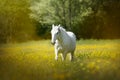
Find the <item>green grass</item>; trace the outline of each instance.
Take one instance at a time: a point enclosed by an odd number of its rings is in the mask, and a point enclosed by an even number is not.
[[[0,80],[120,80],[120,40],[83,40],[77,41],[77,47],[75,53],[75,58],[73,62],[70,62],[69,59],[69,55],[67,55],[67,57],[66,61],[62,61],[60,56],[59,55],[59,60],[57,61],[54,60],[54,47],[51,45],[49,40],[45,40],[41,41],[32,41],[24,43],[8,44],[2,44],[0,47]]]

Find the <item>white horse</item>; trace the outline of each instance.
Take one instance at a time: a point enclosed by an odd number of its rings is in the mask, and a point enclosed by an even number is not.
[[[72,32],[67,31],[59,25],[58,26],[54,26],[54,25],[53,23],[51,33],[52,37],[51,42],[54,46],[55,48],[55,60],[58,60],[58,53],[62,53],[62,60],[64,61],[66,57],[66,54],[69,53],[70,53],[70,59],[72,62],[74,54],[74,53],[76,46],[76,37],[74,33]]]

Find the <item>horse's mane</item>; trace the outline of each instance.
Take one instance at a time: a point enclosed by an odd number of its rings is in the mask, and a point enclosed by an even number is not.
[[[61,30],[66,32],[66,31],[63,27],[59,27],[60,29]]]

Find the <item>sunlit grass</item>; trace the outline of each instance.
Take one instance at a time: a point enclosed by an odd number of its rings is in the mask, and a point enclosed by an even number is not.
[[[32,41],[24,43],[8,44],[4,44],[0,46],[0,80],[118,80],[120,79],[119,74],[120,76],[120,49],[119,51],[120,45],[120,40],[98,40],[100,41],[94,40],[83,40],[77,41],[77,47],[75,53],[75,58],[73,62],[70,62],[69,59],[69,55],[67,55],[67,60],[63,62],[61,59],[60,55],[59,58],[58,62],[54,60],[54,47],[51,45],[49,40],[45,40],[43,41]]]

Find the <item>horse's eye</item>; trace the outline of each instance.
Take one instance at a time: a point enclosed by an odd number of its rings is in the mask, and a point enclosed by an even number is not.
[[[59,34],[59,32],[58,30],[56,34]]]

